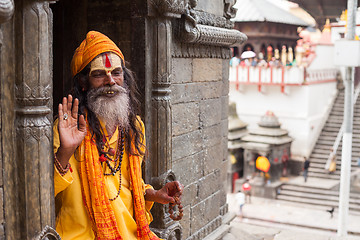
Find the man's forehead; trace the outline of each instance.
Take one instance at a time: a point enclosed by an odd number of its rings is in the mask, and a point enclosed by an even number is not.
[[[111,52],[107,52],[105,53],[99,54],[98,56],[93,59],[90,65],[91,71],[97,69],[109,69],[109,70],[121,67],[121,58],[117,55]]]

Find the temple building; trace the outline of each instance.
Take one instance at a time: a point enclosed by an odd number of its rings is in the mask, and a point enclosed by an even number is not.
[[[243,137],[242,137],[244,152],[244,176],[254,176],[257,174],[256,161],[259,156],[264,156],[270,161],[270,167],[268,173],[268,180],[273,181],[279,180],[281,176],[286,177],[288,174],[288,162],[291,152],[290,153],[292,139],[288,134],[287,130],[280,127],[281,125],[274,113],[268,110],[261,118],[257,128],[249,128],[249,134]]]
[[[235,23],[234,28],[244,33],[248,36],[248,41],[243,45],[237,45],[237,49],[234,50],[234,55],[240,55],[243,51],[250,50],[258,54],[262,52],[262,56],[266,59],[270,58],[270,55],[274,56],[282,50],[282,46],[285,45],[287,50],[290,46],[294,50],[296,45],[296,41],[299,39],[298,32],[298,27],[303,26],[301,27],[309,26],[309,23],[301,19],[290,12],[283,9],[268,0],[243,0],[238,2],[233,6],[238,9],[236,16],[231,20]]]

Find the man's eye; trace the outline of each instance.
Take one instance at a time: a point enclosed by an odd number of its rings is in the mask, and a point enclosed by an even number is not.
[[[117,76],[121,76],[122,72],[120,71],[114,71],[113,70],[112,75]]]
[[[97,78],[102,78],[106,76],[106,74],[104,73],[96,73],[92,74],[92,77]]]

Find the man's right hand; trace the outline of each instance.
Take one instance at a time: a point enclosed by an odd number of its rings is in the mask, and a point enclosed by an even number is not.
[[[81,143],[85,137],[87,132],[85,119],[82,114],[78,119],[78,109],[79,103],[78,99],[74,99],[74,104],[72,107],[72,96],[68,94],[68,98],[64,97],[62,103],[60,103],[58,107],[59,119],[58,127],[59,131],[60,141],[60,146],[56,154],[56,156],[61,165],[65,168],[68,163],[70,158]]]

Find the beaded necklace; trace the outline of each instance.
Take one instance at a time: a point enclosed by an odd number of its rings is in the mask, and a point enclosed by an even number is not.
[[[110,148],[108,152],[103,151],[106,142],[107,142],[106,138],[104,136],[103,142],[101,146],[101,154],[99,158],[99,160],[103,166],[104,161],[110,170],[110,172],[106,172],[106,168],[103,175],[106,176],[115,176],[118,171],[119,173],[119,188],[117,194],[114,198],[109,198],[110,201],[114,201],[120,194],[121,188],[121,178],[122,176],[121,171],[121,167],[123,158],[124,150],[124,132],[122,129],[117,140],[117,144],[116,155],[115,154],[115,150],[111,148]],[[114,163],[114,167],[112,167],[110,163],[112,160]],[[113,161],[109,155],[111,156],[115,156],[114,160]]]

